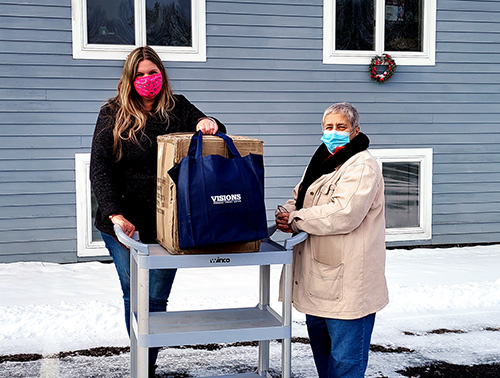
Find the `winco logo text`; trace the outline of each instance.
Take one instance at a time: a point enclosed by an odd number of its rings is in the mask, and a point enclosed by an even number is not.
[[[230,263],[230,258],[226,258],[218,257],[216,258],[214,258],[210,259],[210,263],[214,264],[217,263]]]
[[[241,194],[229,194],[227,195],[219,195],[211,196],[212,202],[213,200],[213,205],[224,204],[236,203],[240,203],[241,201]]]

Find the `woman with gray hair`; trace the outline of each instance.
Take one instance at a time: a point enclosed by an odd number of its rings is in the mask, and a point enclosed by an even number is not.
[[[276,214],[276,222],[279,229],[284,232],[306,231],[309,235],[306,241],[294,247],[293,266],[293,304],[297,310],[306,314],[306,321],[315,363],[320,378],[363,378],[367,367],[371,335],[374,327],[375,313],[383,308],[389,302],[385,274],[385,240],[384,185],[381,171],[376,161],[367,150],[369,143],[368,137],[360,131],[358,111],[350,103],[337,103],[325,110],[322,121],[323,135],[321,139],[322,143],[313,156],[300,182],[293,191],[293,198],[286,202],[281,212]]]

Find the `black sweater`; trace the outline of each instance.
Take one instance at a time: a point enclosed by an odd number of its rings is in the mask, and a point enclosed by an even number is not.
[[[169,116],[168,123],[155,116],[150,116],[142,133],[138,136],[139,144],[126,140],[122,140],[123,156],[118,163],[113,153],[113,127],[116,114],[116,107],[112,102],[108,102],[100,110],[93,137],[90,167],[90,178],[93,192],[96,198],[98,207],[96,212],[95,223],[97,229],[107,234],[114,235],[113,225],[108,215],[121,214],[134,225],[139,233],[141,241],[145,243],[154,243],[156,239],[156,186],[157,164],[157,136],[177,132],[194,132],[197,124],[200,119],[206,116],[182,95],[174,95],[175,105]],[[225,126],[217,121],[220,131],[225,132]]]

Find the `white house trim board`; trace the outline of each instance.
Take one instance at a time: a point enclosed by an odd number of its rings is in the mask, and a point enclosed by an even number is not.
[[[104,241],[92,241],[92,226],[91,189],[89,176],[90,170],[90,153],[75,153],[75,175],[76,197],[77,237],[77,257],[86,257],[107,256],[108,252],[104,245]]]
[[[375,40],[375,51],[341,51],[335,49],[335,24],[336,0],[324,0],[323,7],[323,64],[337,64],[368,65],[373,57],[388,52],[398,65],[435,66],[436,22],[436,6],[437,0],[424,0],[423,21],[423,52],[388,51],[383,50],[384,32],[384,23],[385,15],[384,10],[385,0],[375,0],[376,25]],[[377,21],[382,19],[382,23]]]
[[[146,46],[145,0],[134,0],[135,38],[135,45],[121,45],[89,44],[87,40],[87,0],[71,0],[72,20],[72,36],[73,58],[77,59],[125,60],[128,54],[137,47]],[[192,46],[188,47],[181,46],[177,47],[169,46],[152,46],[163,61],[181,61],[202,62],[206,61],[206,5],[205,0],[191,0],[192,35]]]
[[[419,163],[420,172],[419,183],[419,227],[401,228],[386,228],[386,241],[390,242],[395,241],[424,240],[428,240],[432,238],[432,192],[433,162],[433,148],[422,148],[420,149],[370,149],[370,152],[379,163],[380,167],[382,168],[383,163],[400,162],[414,162]]]

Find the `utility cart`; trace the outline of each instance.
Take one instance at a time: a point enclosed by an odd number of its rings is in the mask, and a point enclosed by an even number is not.
[[[159,244],[144,244],[125,235],[119,226],[115,225],[115,232],[120,242],[129,247],[131,255],[130,309],[131,327],[130,333],[131,345],[131,378],[147,378],[148,370],[148,348],[156,347],[251,341],[259,341],[259,363],[256,372],[226,376],[236,378],[269,377],[269,341],[275,339],[282,340],[282,378],[291,378],[291,333],[292,247],[308,238],[306,233],[300,233],[286,240],[282,246],[268,238],[263,240],[259,251],[250,253],[201,254],[193,255],[172,255]],[[255,307],[189,311],[149,312],[149,269],[251,266],[260,266],[259,302]],[[283,291],[282,316],[270,308],[270,267],[274,264],[283,264]],[[277,227],[270,227],[269,235],[273,234]]]

